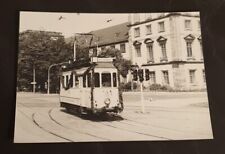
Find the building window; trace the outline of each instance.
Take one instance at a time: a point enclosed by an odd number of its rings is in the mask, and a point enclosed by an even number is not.
[[[152,33],[151,29],[151,25],[146,25],[146,35],[148,35]]]
[[[159,32],[164,32],[165,30],[164,21],[158,23],[159,25]]]
[[[197,70],[189,70],[190,83],[195,83],[195,71]]]
[[[93,48],[93,55],[94,57],[97,56],[98,52],[97,54],[97,47]]]
[[[115,45],[111,45],[110,48],[115,49]]]
[[[126,52],[125,45],[126,44],[120,44],[120,49],[121,53],[125,53]]]
[[[187,57],[193,57],[192,52],[192,41],[186,41],[187,53]]]
[[[101,51],[105,51],[106,47],[101,47]]]
[[[169,84],[169,76],[168,71],[162,71],[163,75],[163,80],[165,81],[162,81],[166,84]]]
[[[137,57],[141,57],[141,46],[140,45],[136,45],[135,48]]]
[[[134,37],[140,37],[140,28],[138,27],[134,29]]]
[[[205,72],[204,68],[202,71],[203,77],[203,81],[205,84],[206,81]]]
[[[147,53],[147,61],[150,62],[154,62],[153,48],[153,43],[148,43],[147,45],[146,43]]]
[[[164,41],[162,42],[159,43],[159,44],[161,48],[162,55],[161,60],[164,61],[162,60],[167,60],[166,46],[166,42]]]
[[[150,72],[149,73],[149,78],[150,84],[155,84],[156,82],[156,78],[155,73],[156,72],[152,71]]]
[[[133,15],[133,19],[134,23],[140,22],[140,14],[137,13]]]
[[[191,20],[185,20],[185,29],[187,30],[191,30]]]

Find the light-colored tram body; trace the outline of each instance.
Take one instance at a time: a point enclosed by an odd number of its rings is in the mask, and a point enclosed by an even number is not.
[[[120,79],[118,74],[118,70],[113,65],[112,61],[98,61],[98,62],[86,64],[86,66],[77,67],[76,64],[72,67],[67,69],[62,70],[60,89],[60,105],[68,110],[78,109],[79,112],[86,113],[100,113],[113,112],[115,113],[122,112],[123,108],[123,104],[122,95],[120,88]]]

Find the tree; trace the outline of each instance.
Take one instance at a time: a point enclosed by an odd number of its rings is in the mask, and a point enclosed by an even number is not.
[[[47,71],[49,66],[54,63],[58,63],[64,61],[68,61],[73,55],[70,45],[65,43],[64,37],[59,33],[54,32],[36,31],[26,31],[19,34],[19,46],[17,74],[17,85],[19,90],[28,89],[26,90],[31,91],[32,87],[30,83],[33,79],[33,67],[36,71],[37,90],[42,91],[46,91],[45,83],[47,80]],[[51,89],[55,91],[57,89],[59,80],[58,77],[58,69],[54,67],[51,71]]]
[[[123,58],[120,50],[113,48],[109,48],[104,51],[101,51],[98,56],[99,57],[109,58],[110,57],[115,57],[115,58],[114,62],[113,62],[115,66],[119,71],[122,76],[123,77],[125,78],[127,76],[128,72],[131,68],[131,61],[129,60],[127,60]]]

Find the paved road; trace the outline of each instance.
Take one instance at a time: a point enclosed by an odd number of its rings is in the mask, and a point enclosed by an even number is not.
[[[106,115],[103,117],[91,117],[87,115],[81,116],[74,114],[67,113],[64,109],[59,107],[59,96],[57,95],[34,94],[30,93],[18,93],[17,95],[16,116],[14,141],[23,143],[32,142],[70,142],[115,141],[162,140],[173,140],[196,139],[209,139],[213,138],[211,128],[207,97],[206,93],[202,92],[196,93],[145,93],[145,113],[141,113],[140,93],[124,93],[124,99],[125,109],[120,115]]]

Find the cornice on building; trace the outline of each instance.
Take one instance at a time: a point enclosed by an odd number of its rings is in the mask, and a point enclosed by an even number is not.
[[[202,64],[205,62],[201,61],[170,61],[168,62],[158,63],[154,63],[142,64],[142,66],[152,66],[161,65],[176,64]]]
[[[198,18],[201,16],[197,15],[191,15],[185,14],[174,12],[172,13],[170,13],[164,16],[156,17],[158,18],[148,19],[144,21],[138,22],[137,22],[133,24],[129,24],[128,27],[130,27],[142,24],[148,23],[154,21],[155,21],[166,18],[172,16],[179,16],[190,17],[194,17]]]

